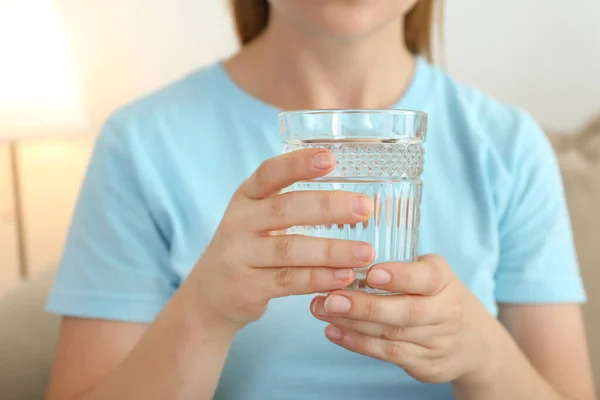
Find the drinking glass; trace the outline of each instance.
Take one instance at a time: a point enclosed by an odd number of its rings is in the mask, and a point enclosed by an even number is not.
[[[334,152],[336,159],[335,169],[326,176],[308,181],[298,182],[289,187],[286,191],[313,190],[336,190],[356,192],[369,196],[374,204],[374,211],[369,220],[358,224],[333,224],[318,226],[297,226],[287,230],[288,234],[300,234],[323,238],[351,240],[368,242],[374,246],[376,253],[374,264],[385,262],[415,262],[418,255],[418,234],[422,188],[421,176],[424,164],[423,144],[427,128],[427,114],[419,111],[391,110],[323,110],[282,112],[279,118],[280,132],[284,141],[283,153],[309,148],[324,148]],[[365,278],[369,267],[356,270],[356,280],[347,288],[371,293],[390,294],[369,286]]]

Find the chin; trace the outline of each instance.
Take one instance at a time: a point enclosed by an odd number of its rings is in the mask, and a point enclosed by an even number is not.
[[[351,39],[357,37],[361,37],[399,20],[409,11],[417,0],[270,0],[274,12],[279,13],[287,19],[291,19],[314,32],[327,36],[343,39]]]

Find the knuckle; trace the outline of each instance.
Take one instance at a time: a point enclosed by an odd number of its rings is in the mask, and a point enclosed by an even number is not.
[[[382,338],[387,339],[397,340],[403,337],[404,331],[405,333],[405,328],[401,326],[386,326],[384,329],[383,333],[381,336]]]
[[[372,352],[372,347],[368,341],[372,340],[369,336],[361,334],[357,334],[359,335],[354,335],[353,341],[357,350],[361,353],[366,354],[371,354]]]
[[[403,359],[405,354],[405,350],[402,344],[398,342],[389,342],[384,345],[383,351],[385,359],[394,361]]]
[[[275,255],[277,262],[283,265],[287,265],[293,258],[293,253],[292,249],[291,240],[288,235],[282,235],[277,237],[277,241],[275,247]]]
[[[283,288],[287,288],[291,286],[293,282],[294,278],[294,272],[292,268],[281,268],[276,272],[275,277],[275,283],[278,287]]]
[[[422,315],[422,311],[420,306],[417,301],[410,300],[406,302],[405,311],[405,321],[408,326],[413,326],[417,325],[421,319]]]
[[[373,321],[376,317],[378,312],[375,303],[372,299],[368,298],[367,298],[364,303],[363,311],[362,312],[362,318],[366,321]]]
[[[288,196],[282,195],[278,195],[271,198],[269,208],[270,214],[277,219],[282,219],[286,217],[288,206]]]
[[[333,265],[335,260],[335,255],[334,242],[331,240],[327,240],[325,243],[324,247],[324,251],[322,256],[323,260],[322,261],[324,265]]]
[[[320,194],[319,203],[319,207],[322,213],[326,215],[330,214],[334,211],[334,207],[335,197],[334,193],[326,191]]]

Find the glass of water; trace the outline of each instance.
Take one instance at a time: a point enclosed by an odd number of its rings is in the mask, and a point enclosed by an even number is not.
[[[336,155],[336,165],[333,171],[325,177],[293,184],[287,191],[310,190],[338,190],[362,193],[370,197],[374,205],[374,213],[368,221],[358,224],[311,226],[298,226],[287,230],[288,234],[301,234],[318,237],[362,241],[368,242],[374,246],[376,253],[375,264],[392,261],[397,262],[415,262],[418,255],[418,233],[422,187],[421,177],[424,163],[423,143],[427,128],[427,115],[423,112],[407,110],[316,110],[282,112],[279,117],[280,131],[284,141],[284,153],[307,148],[327,148]],[[369,286],[366,280],[367,268],[356,270],[356,280],[348,289],[380,294],[388,293]]]

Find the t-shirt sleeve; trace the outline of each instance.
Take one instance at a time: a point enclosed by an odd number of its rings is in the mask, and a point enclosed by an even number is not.
[[[140,148],[131,144],[131,137],[109,122],[104,128],[96,143],[92,157],[80,194],[55,284],[47,304],[48,311],[63,315],[134,322],[152,322],[173,294],[179,283],[178,277],[170,267],[169,243],[152,216],[143,182],[143,165],[139,164]]]
[[[499,189],[509,194],[500,222],[499,230],[500,238],[500,260],[496,276],[495,298],[500,303],[576,303],[585,302],[586,298],[579,270],[559,167],[552,148],[546,136],[535,122],[529,117],[524,117],[519,127],[519,135],[511,145],[514,156],[510,159],[511,182]]]

